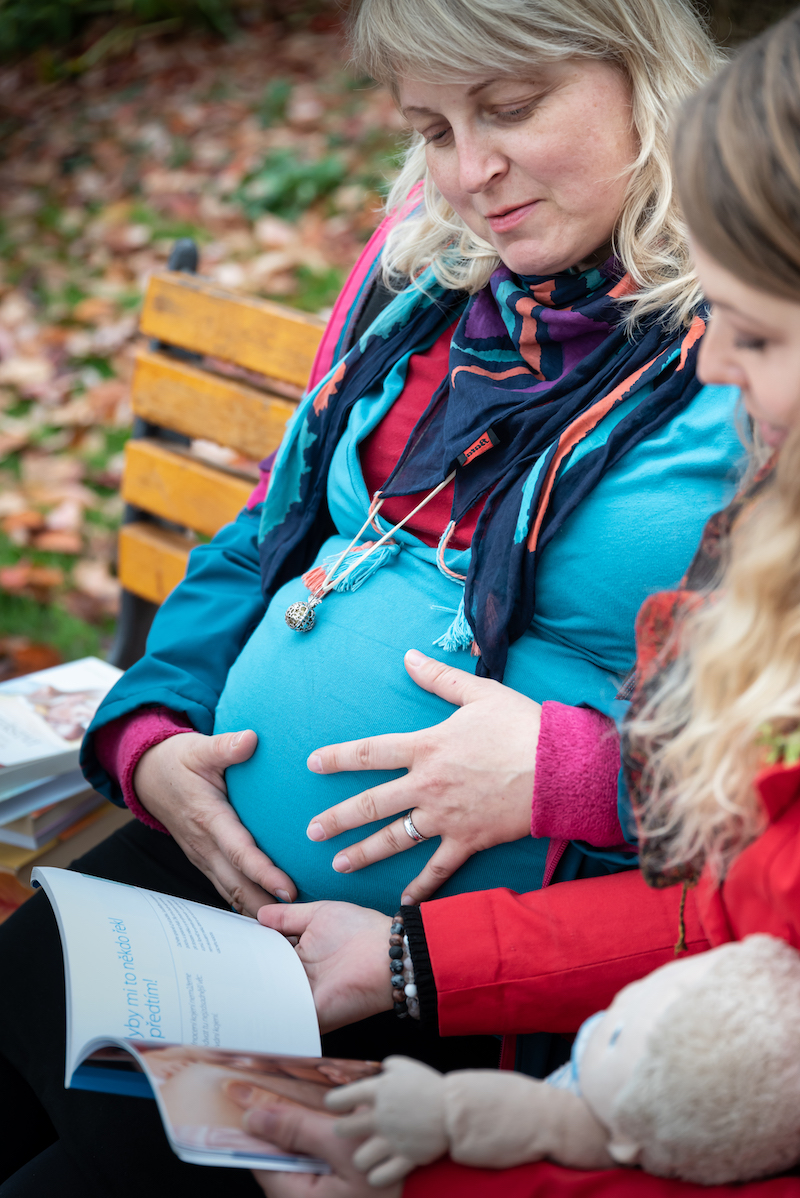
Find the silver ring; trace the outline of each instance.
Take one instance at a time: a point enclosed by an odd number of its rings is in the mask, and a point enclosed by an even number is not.
[[[413,822],[411,809],[405,816],[403,820],[404,827],[406,832],[411,839],[416,842],[422,842],[429,838],[420,833]]]

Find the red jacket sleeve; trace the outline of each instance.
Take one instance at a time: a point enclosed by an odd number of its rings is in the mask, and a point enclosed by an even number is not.
[[[783,1177],[743,1185],[703,1186],[672,1179],[659,1178],[631,1169],[615,1169],[599,1171],[574,1171],[545,1161],[503,1170],[468,1168],[445,1159],[414,1171],[409,1177],[403,1189],[403,1198],[439,1198],[453,1196],[460,1198],[702,1198],[800,1198],[800,1177]]]
[[[637,870],[605,877],[561,883],[523,896],[504,889],[460,895],[423,904],[420,909],[437,992],[440,1035],[519,1033],[542,1031],[574,1033],[586,1017],[608,1005],[617,990],[672,959],[679,936],[680,886],[658,891],[647,887]],[[685,910],[686,944],[690,954],[710,948],[699,920],[692,890],[688,892]]]

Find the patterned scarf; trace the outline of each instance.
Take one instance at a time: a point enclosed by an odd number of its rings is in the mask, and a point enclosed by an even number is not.
[[[431,490],[457,465],[451,523],[445,533],[481,498],[487,497],[473,537],[463,610],[480,652],[476,673],[502,681],[509,645],[525,632],[534,614],[538,557],[580,502],[625,453],[683,411],[701,388],[695,377],[696,348],[706,324],[699,315],[689,328],[675,332],[653,318],[630,340],[619,327],[622,310],[618,301],[634,287],[613,258],[601,268],[549,278],[515,275],[501,265],[481,292],[470,298],[437,285],[430,271],[394,299],[326,378],[302,401],[278,452],[259,532],[263,590],[267,602],[279,587],[306,569],[333,528],[325,500],[328,469],[354,403],[366,395],[378,392],[389,371],[404,355],[428,344],[461,314],[452,342],[448,373],[417,424],[381,495],[410,495]],[[626,409],[603,442],[566,467],[576,448],[607,415],[636,393],[641,397]]]

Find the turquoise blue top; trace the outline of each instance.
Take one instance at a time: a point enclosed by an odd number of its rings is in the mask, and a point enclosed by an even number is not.
[[[397,773],[358,772],[320,776],[307,771],[305,757],[321,745],[386,733],[419,730],[447,718],[454,708],[413,684],[403,666],[403,652],[413,647],[467,670],[473,668],[467,652],[447,653],[432,644],[450,624],[462,590],[435,567],[435,551],[401,529],[402,551],[355,592],[330,594],[321,605],[313,632],[301,635],[287,628],[283,614],[290,603],[307,596],[299,579],[281,589],[232,668],[217,709],[215,732],[254,727],[260,745],[248,763],[228,769],[227,784],[233,805],[264,851],[294,879],[302,900],[343,899],[393,912],[405,885],[439,844],[437,839],[348,876],[335,873],[330,864],[336,852],[366,835],[363,828],[322,844],[308,841],[304,832],[313,815]],[[676,582],[689,562],[708,513],[724,504],[730,492],[730,464],[740,451],[733,429],[729,394],[707,387],[679,419],[628,454],[622,465],[606,476],[543,555],[539,568],[537,614],[527,634],[511,647],[504,683],[540,702],[548,698],[607,711],[634,657],[633,628],[636,612],[649,591]],[[337,449],[329,475],[328,506],[340,535],[325,543],[318,560],[342,551],[361,526],[370,501],[359,464],[358,445],[385,413],[389,400],[358,403]],[[474,855],[438,892],[444,895],[504,886],[524,892],[540,886],[548,841],[527,838]],[[468,553],[453,553],[446,560],[451,569],[466,571]]]
[[[319,845],[305,838],[307,823],[319,811],[393,775],[360,772],[319,777],[305,769],[307,754],[323,745],[379,733],[420,729],[446,718],[454,709],[413,685],[403,668],[403,653],[412,646],[467,670],[473,662],[466,652],[448,654],[432,645],[452,621],[461,589],[436,569],[433,550],[401,530],[402,550],[357,591],[330,594],[319,609],[316,627],[307,635],[291,631],[283,621],[286,606],[307,594],[299,579],[283,587],[265,612],[259,589],[256,508],[192,553],[187,577],[159,610],[144,658],[127,672],[102,705],[92,729],[147,702],[184,711],[202,733],[254,727],[260,742],[252,760],[227,772],[230,799],[261,847],[295,880],[301,900],[338,897],[393,912],[405,885],[439,843],[435,840],[349,876],[336,874],[329,863],[338,850],[367,834],[363,829]],[[687,566],[709,515],[729,502],[741,453],[732,421],[736,390],[706,386],[678,418],[632,450],[597,486],[543,553],[538,569],[536,615],[528,631],[511,649],[505,683],[535,699],[590,705],[607,712],[634,658],[634,619],[646,594],[675,584]],[[356,405],[329,474],[328,503],[337,532],[322,549],[320,559],[344,547],[362,524],[369,503],[356,448],[393,403],[395,388],[387,388],[382,402],[366,400]],[[475,855],[440,891],[441,895],[500,886],[525,891],[541,885],[547,842],[528,838]],[[83,756],[88,778],[112,798],[119,790],[98,765],[88,736]],[[611,423],[605,421],[579,449],[584,453],[609,434]],[[447,565],[464,567],[466,555],[452,553]]]

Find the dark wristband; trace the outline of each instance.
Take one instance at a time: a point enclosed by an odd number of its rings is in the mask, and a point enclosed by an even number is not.
[[[424,929],[421,906],[404,906],[401,910],[413,967],[419,1005],[419,1019],[421,1023],[438,1028],[438,997]]]

